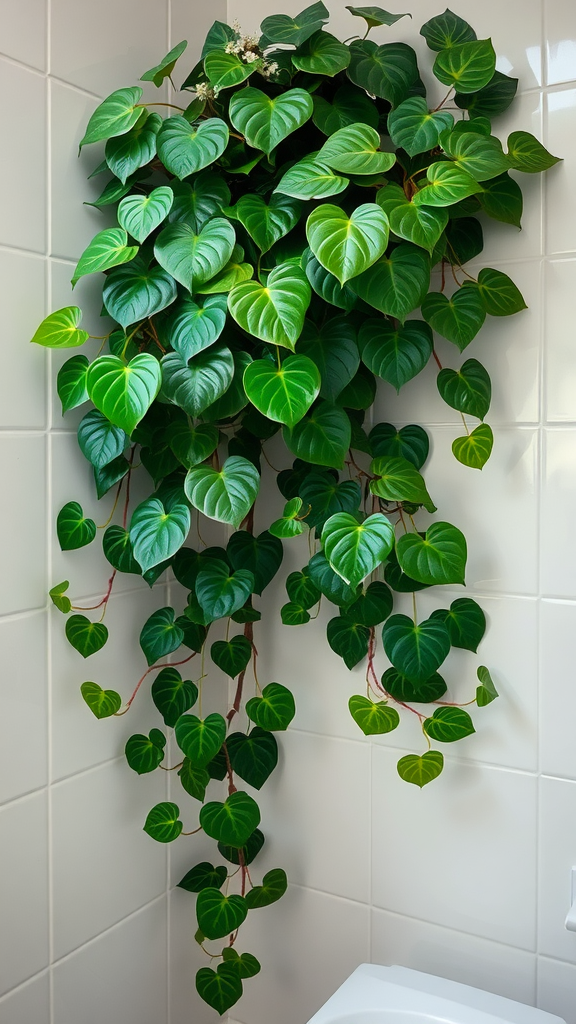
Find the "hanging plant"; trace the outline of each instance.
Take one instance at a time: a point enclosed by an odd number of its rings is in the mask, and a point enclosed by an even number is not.
[[[288,728],[296,709],[286,681],[257,681],[255,635],[262,615],[260,597],[282,567],[283,545],[308,530],[312,555],[301,571],[288,574],[282,620],[288,628],[308,623],[322,599],[336,606],[327,628],[328,643],[350,668],[366,664],[366,692],[350,697],[350,713],[365,735],[391,733],[405,711],[418,719],[427,749],[399,760],[399,776],[422,788],[444,768],[440,747],[475,732],[467,707],[445,701],[446,685],[440,671],[452,647],[476,652],[487,623],[476,601],[463,596],[420,620],[416,592],[434,586],[464,584],[467,544],[457,524],[429,519],[443,498],[429,494],[422,470],[428,456],[429,438],[421,425],[363,427],[378,387],[399,390],[435,359],[439,395],[462,416],[464,434],[453,443],[454,455],[464,466],[482,470],[492,450],[490,375],[475,355],[459,360],[488,317],[510,316],[526,308],[521,294],[506,273],[485,267],[475,279],[463,265],[481,253],[484,216],[520,227],[523,193],[509,171],[540,172],[557,162],[531,134],[515,130],[505,153],[490,124],[513,101],[518,81],[496,71],[493,44],[448,10],[421,27],[447,96],[430,110],[413,48],[401,42],[374,43],[368,32],[403,18],[375,7],[347,9],[367,25],[364,36],[343,44],[325,29],[329,13],[320,1],[297,17],[267,16],[257,38],[215,21],[198,62],[183,84],[184,104],[163,119],[135,86],[116,90],[92,114],[80,146],[105,141],[105,160],[93,173],[112,172],[95,207],[115,207],[118,224],[97,233],[79,260],[72,280],[103,271],[103,310],[115,323],[94,360],[75,354],[59,369],[57,386],[64,412],[91,403],[78,428],[78,443],[93,468],[97,498],[114,489],[117,519],[102,529],[103,554],[113,569],[97,622],[72,605],[64,581],[51,590],[52,601],[67,616],[66,637],[85,659],[107,643],[106,609],[118,573],[133,573],[152,586],[169,569],[189,593],[185,608],[160,607],[143,624],[139,642],[148,666],[130,696],[106,688],[106,681],[82,683],[81,695],[97,719],[128,713],[146,679],[159,714],[148,735],[133,734],[125,745],[128,765],[141,775],[159,768],[175,771],[191,805],[163,801],[150,810],[143,830],[163,844],[201,830],[216,841],[220,863],[194,863],[179,885],[197,896],[198,941],[212,959],[197,975],[197,991],[222,1014],[261,967],[253,955],[235,950],[238,930],[248,913],[278,901],[288,885],[281,867],[258,878],[251,865],[264,842],[255,796],[278,763],[277,733]],[[290,465],[276,475],[285,504],[283,515],[255,536],[254,509],[267,442],[280,432]],[[54,349],[78,348],[88,340],[77,306],[47,316],[32,341]],[[228,713],[202,716],[201,696],[208,658],[238,684]],[[63,551],[93,543],[99,528],[73,500],[58,513],[57,533]],[[207,517],[231,528],[226,548],[195,544],[193,517]],[[161,86],[186,48],[183,41],[141,79]],[[474,702],[482,708],[498,696],[488,670],[480,665]],[[434,331],[455,346],[454,360],[443,368],[434,347]],[[129,483],[136,472],[148,480],[149,496],[133,507]],[[210,779],[227,780],[226,799],[204,801]],[[413,616],[394,612],[395,597],[411,594]],[[226,619],[225,639],[210,638],[212,623]],[[380,639],[389,667],[376,671]],[[168,747],[181,753],[167,765]]]

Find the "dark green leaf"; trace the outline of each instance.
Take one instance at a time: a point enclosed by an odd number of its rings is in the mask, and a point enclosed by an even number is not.
[[[342,468],[346,454],[350,446],[351,434],[350,420],[344,410],[336,407],[327,402],[322,402],[291,429],[285,427],[282,432],[288,449],[297,457],[317,465]]]
[[[86,384],[86,377],[89,361],[84,355],[76,355],[66,361],[58,371],[57,380],[57,391],[62,404],[62,414],[82,404],[89,399]]]
[[[116,692],[112,690],[105,690],[95,683],[91,682],[86,682],[81,685],[81,692],[84,700],[97,719],[100,719],[113,716],[119,711],[122,703],[120,695]]]
[[[354,287],[360,297],[370,305],[384,313],[404,322],[408,313],[418,307],[428,290],[430,279],[430,259],[421,249],[407,243],[402,243],[392,250],[391,254],[383,256],[370,268],[354,280]]]
[[[463,351],[476,335],[484,323],[486,312],[480,291],[475,282],[468,281],[449,297],[440,292],[429,292],[422,304],[422,314],[434,330],[452,342]]]
[[[512,280],[503,272],[489,268],[483,268],[480,272],[478,278],[478,286],[481,298],[487,313],[493,316],[505,316],[512,315],[528,307],[527,306],[519,290]]]
[[[103,467],[94,467],[94,476],[97,496],[100,500],[115,484],[119,483],[130,470],[130,464],[123,456],[119,456]]]
[[[196,988],[201,998],[218,1013],[222,1015],[240,999],[243,990],[242,981],[239,973],[233,964],[222,963],[218,965],[216,971],[209,967],[200,968],[196,974]]]
[[[235,846],[218,843],[218,850],[225,859],[234,864],[238,865],[240,862],[239,854],[241,853],[244,864],[248,865],[253,861],[260,851],[265,841],[265,838],[260,829],[256,828],[253,833],[249,836],[244,846],[239,849]]]
[[[465,649],[476,653],[478,646],[484,635],[486,628],[486,619],[483,611],[475,600],[467,598],[461,598],[452,602],[449,611],[443,610],[438,610],[432,613],[432,618],[436,617],[443,621],[448,630],[452,646]]]
[[[212,644],[210,653],[213,662],[227,675],[233,678],[245,670],[252,656],[252,646],[249,640],[243,635],[233,636],[230,640],[220,640]]]
[[[432,718],[427,719],[423,722],[422,727],[426,734],[438,742],[452,742],[462,739],[475,732],[473,724],[469,714],[463,708],[449,707],[435,709]]]
[[[435,521],[427,530],[424,538],[418,533],[408,533],[399,538],[396,544],[396,550],[399,563],[404,572],[413,579],[431,585],[464,584],[464,577],[467,554],[466,540],[460,530],[448,523]]]
[[[375,626],[383,622],[391,613],[393,606],[393,597],[387,585],[380,581],[373,581],[353,604],[347,607],[345,614],[347,618],[356,623],[369,627]]]
[[[253,887],[246,895],[246,902],[250,910],[268,906],[277,901],[283,896],[287,889],[287,878],[284,869],[272,869],[265,874],[262,881],[262,885]]]
[[[189,758],[185,757],[181,768],[178,773],[182,786],[187,793],[195,799],[203,802],[205,798],[206,789],[211,777],[206,768],[193,765]],[[207,884],[217,884],[213,881]]]
[[[104,623],[99,622],[93,623],[85,615],[76,614],[67,619],[65,628],[66,636],[70,644],[85,658],[97,652],[106,644],[108,637],[108,630]]]
[[[359,355],[354,327],[343,317],[336,317],[319,326],[307,319],[304,323],[303,331],[298,342],[298,352],[309,357],[315,364],[320,372],[321,381],[320,390],[321,397],[333,402],[355,375],[359,365]]]
[[[125,746],[125,754],[129,767],[139,774],[144,774],[154,771],[164,758],[165,753],[166,737],[157,729],[152,729],[149,735],[137,734],[131,736]]]
[[[178,884],[178,887],[185,889],[187,891],[196,893],[205,888],[221,888],[227,877],[227,869],[223,866],[214,867],[210,862],[201,862],[188,871]]]
[[[439,620],[428,619],[416,625],[408,616],[399,614],[389,618],[383,628],[383,639],[385,653],[396,670],[415,683],[421,683],[429,679],[447,657],[450,649],[450,638],[446,628]]]
[[[422,26],[420,33],[426,40],[428,47],[435,52],[450,48],[463,43],[472,41],[477,38],[474,29],[464,20],[448,9],[443,14],[433,17]]]
[[[396,328],[387,320],[382,318],[365,320],[359,332],[359,343],[363,362],[375,374],[388,382],[398,391],[407,382],[421,372],[431,356],[433,347],[432,333],[428,325],[421,321],[411,320]]]
[[[154,806],[148,815],[144,827],[144,831],[154,839],[159,842],[164,843],[172,842],[179,836],[182,831],[183,825],[179,818],[180,811],[177,805],[171,802],[162,802]]]
[[[493,77],[495,69],[496,55],[490,39],[465,42],[456,44],[440,51],[434,63],[433,71],[435,76],[445,85],[455,87],[460,92],[468,94],[476,92],[485,87]]]
[[[82,508],[79,503],[72,501],[63,506],[57,517],[57,535],[62,550],[73,550],[84,546],[92,542],[96,535],[96,525],[93,520],[85,517]]]
[[[278,748],[276,740],[272,733],[256,726],[246,735],[241,732],[234,733],[228,736],[226,744],[231,765],[236,774],[251,786],[259,790],[266,781],[278,763]]]
[[[248,907],[243,896],[235,895],[225,896],[219,888],[211,887],[200,889],[196,904],[196,912],[199,926],[204,935],[210,939],[218,939],[230,934],[242,924],[248,914]]]
[[[129,534],[122,526],[111,525],[106,529],[103,539],[103,551],[106,558],[114,568],[121,572],[141,575],[142,571],[140,566],[134,557]]]
[[[433,673],[429,679],[416,684],[398,672],[393,667],[386,670],[382,676],[382,687],[395,699],[403,702],[432,703],[441,699],[447,691],[445,680],[437,673]]]
[[[457,106],[468,110],[471,117],[485,116],[489,118],[500,114],[507,110],[516,94],[518,83],[518,79],[510,77],[496,70],[489,83],[479,91],[468,94],[457,92],[454,98]]]
[[[351,588],[332,568],[323,552],[319,552],[311,558],[308,567],[311,580],[327,599],[340,606],[350,605],[355,599],[356,595],[355,589]]]
[[[438,390],[446,403],[461,412],[470,414],[483,420],[489,410],[491,398],[491,383],[489,375],[483,366],[476,359],[467,359],[458,372],[448,369],[441,370],[437,379]]]
[[[366,39],[352,42],[350,46],[351,58],[347,73],[352,82],[372,95],[385,99],[395,107],[408,97],[411,87],[418,81],[419,75],[415,51],[410,46],[399,42],[378,46],[372,41]]]
[[[399,430],[391,424],[379,423],[370,431],[369,439],[374,457],[383,456],[402,457],[410,461],[419,470],[427,460],[429,449],[429,439],[425,430],[418,425],[407,425]]]
[[[483,210],[492,218],[505,223],[510,223],[520,228],[523,209],[523,198],[521,189],[515,180],[506,173],[484,183],[484,190],[478,197]]]
[[[165,724],[173,729],[180,716],[193,707],[198,697],[198,687],[191,680],[183,680],[177,669],[168,667],[161,670],[154,681],[151,690],[153,702],[163,718]]]
[[[221,747],[226,735],[226,722],[222,715],[214,713],[203,719],[193,715],[183,714],[177,721],[175,727],[176,740],[180,748],[195,767],[206,767]]]
[[[238,791],[233,793],[223,802],[213,801],[203,806],[200,812],[200,823],[206,834],[220,843],[237,848],[242,848],[259,824],[260,820],[260,812],[257,804],[248,794]]]
[[[329,15],[328,11],[322,2],[317,2],[307,8],[293,18],[287,15],[273,15],[264,19],[261,25],[261,30],[267,44],[275,43],[299,46],[318,30],[328,21]]]
[[[492,679],[489,670],[484,666],[480,666],[477,670],[477,674],[480,684],[476,690],[476,702],[479,707],[486,706],[499,696]]]
[[[327,625],[327,634],[328,642],[333,651],[341,657],[349,669],[353,668],[365,658],[368,652],[370,630],[365,626],[344,615],[330,619]]]
[[[283,548],[281,542],[266,530],[256,537],[246,531],[236,531],[230,538],[226,549],[233,569],[246,569],[254,575],[254,593],[260,595],[277,573],[283,560]]]

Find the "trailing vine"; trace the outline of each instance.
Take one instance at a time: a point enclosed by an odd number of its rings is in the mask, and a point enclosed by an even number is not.
[[[434,57],[433,73],[448,93],[430,110],[413,48],[401,42],[373,42],[368,33],[403,18],[375,7],[347,8],[367,29],[343,44],[325,29],[329,13],[320,1],[295,17],[267,16],[257,37],[216,21],[176,103],[144,103],[138,85],[116,90],[94,111],[80,145],[105,143],[104,160],[92,174],[112,173],[94,206],[116,208],[117,225],[100,231],[81,255],[72,280],[103,271],[103,310],[114,322],[94,360],[75,354],[61,367],[56,384],[64,412],[91,403],[78,428],[78,445],[93,468],[97,498],[115,493],[110,521],[100,527],[72,500],[57,516],[58,541],[66,552],[90,544],[101,530],[103,553],[112,570],[106,591],[95,607],[72,606],[66,580],[50,591],[71,645],[86,659],[107,642],[106,612],[118,573],[136,574],[151,587],[169,571],[188,593],[185,608],[158,608],[142,626],[139,642],[148,667],[125,694],[87,680],[81,696],[97,718],[126,715],[147,682],[159,717],[147,735],[133,734],[126,744],[126,761],[137,774],[169,770],[194,803],[181,814],[179,804],[165,800],[151,809],[143,829],[162,844],[202,831],[215,840],[222,864],[194,863],[179,884],[196,895],[197,940],[210,959],[196,976],[199,995],[222,1014],[242,995],[243,982],[261,969],[254,955],[235,949],[246,914],[277,901],[287,889],[286,873],[279,867],[259,878],[251,865],[264,843],[256,795],[278,763],[277,733],[287,729],[295,713],[294,697],[284,682],[257,679],[263,593],[282,567],[283,544],[308,531],[311,557],[301,571],[288,574],[282,620],[288,627],[308,623],[323,599],[337,607],[327,626],[328,643],[350,668],[366,664],[366,691],[349,698],[350,713],[365,735],[390,733],[404,712],[417,721],[426,749],[398,760],[401,778],[422,787],[441,773],[445,759],[437,747],[475,732],[468,705],[485,706],[498,696],[488,668],[479,666],[477,690],[464,705],[448,701],[440,670],[452,647],[476,652],[487,623],[476,601],[463,596],[420,620],[416,593],[432,586],[464,584],[467,541],[456,525],[427,517],[437,512],[421,471],[428,457],[429,437],[421,425],[366,424],[378,387],[399,389],[435,360],[439,395],[464,421],[453,455],[466,467],[482,469],[492,450],[490,375],[475,356],[444,368],[434,346],[434,331],[463,353],[487,319],[519,313],[526,303],[510,277],[486,267],[475,278],[463,266],[482,252],[485,216],[520,227],[523,193],[510,171],[540,172],[557,162],[530,133],[514,131],[504,151],[490,124],[514,99],[518,81],[496,71],[493,44],[448,10],[420,29]],[[254,532],[254,510],[270,439],[281,432],[290,465],[276,473],[285,511],[260,534]],[[78,306],[52,312],[39,327],[33,342],[55,349],[78,348],[88,340]],[[202,715],[202,686],[210,660],[236,683],[228,712]],[[183,41],[141,79],[161,87],[187,46]],[[232,528],[225,548],[201,541],[203,516]],[[148,481],[149,496],[135,505],[130,486],[134,473]],[[395,595],[411,595],[412,615],[394,612]],[[214,778],[226,787],[225,799],[204,800]],[[212,639],[212,624],[225,622],[225,639]]]

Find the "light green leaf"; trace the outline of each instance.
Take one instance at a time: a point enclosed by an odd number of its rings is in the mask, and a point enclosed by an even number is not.
[[[127,232],[121,228],[108,228],[98,233],[92,240],[81,256],[76,266],[72,280],[73,287],[82,276],[106,270],[129,261],[135,257],[139,251],[138,246],[127,246]]]
[[[56,608],[64,614],[68,614],[72,608],[70,599],[65,595],[70,586],[69,581],[64,581],[61,583],[56,585],[49,590],[49,595]]]
[[[97,719],[101,719],[115,715],[120,708],[122,702],[119,694],[112,690],[105,690],[95,683],[91,682],[86,682],[81,685],[81,693],[84,700]]]
[[[354,327],[343,317],[336,317],[325,322],[320,326],[309,320],[305,320],[304,327],[298,343],[298,352],[309,357],[319,370],[321,379],[320,396],[333,402],[356,374],[359,364],[359,356]]]
[[[313,119],[317,127],[326,135],[331,135],[338,130],[351,124],[364,123],[375,129],[378,129],[379,119],[377,107],[364,91],[350,84],[338,88],[330,103],[316,93],[313,97],[314,108]]]
[[[268,731],[285,731],[294,717],[296,708],[293,695],[287,688],[280,684],[274,682],[265,686],[262,691],[262,695],[248,700],[246,704],[246,711],[248,718],[261,728]]]
[[[350,421],[345,411],[327,402],[322,402],[291,429],[285,427],[283,431],[284,439],[290,451],[297,457],[314,464],[342,468],[351,440],[351,430]]]
[[[517,131],[508,136],[508,162],[511,167],[525,173],[538,173],[547,169],[561,160],[549,153],[541,143],[530,133],[522,131]]]
[[[154,806],[149,813],[144,824],[143,828],[145,832],[158,842],[166,843],[174,841],[179,836],[183,829],[183,825],[179,818],[179,809],[177,805],[171,802],[162,802]]]
[[[394,667],[403,675],[415,683],[421,683],[429,679],[447,657],[450,649],[450,639],[446,627],[436,619],[430,618],[416,625],[407,615],[395,615],[388,619],[383,628],[383,640],[385,653]]]
[[[167,510],[159,498],[149,498],[139,504],[132,515],[129,532],[135,558],[144,572],[170,558],[184,543],[190,528],[190,513],[187,505],[175,503]]]
[[[350,61],[350,52],[349,48],[332,35],[324,31],[320,30],[304,42],[292,56],[292,63],[299,70],[307,73],[333,77],[346,68]]]
[[[444,764],[444,758],[442,752],[430,750],[420,756],[412,754],[406,755],[399,760],[397,766],[398,773],[403,780],[416,785],[420,788],[437,778],[442,772]]]
[[[219,343],[196,355],[188,362],[177,352],[170,352],[162,358],[162,393],[171,402],[183,409],[189,416],[196,417],[200,415],[224,394],[230,386],[234,375],[234,360],[231,350]]]
[[[435,508],[428,493],[423,477],[409,460],[401,457],[385,456],[379,456],[372,461],[371,471],[377,479],[372,480],[370,484],[370,491],[388,502],[401,502],[405,501],[416,504],[423,505],[428,511],[433,512]]]
[[[487,85],[493,77],[495,71],[496,55],[490,39],[458,43],[440,51],[434,63],[433,73],[443,84],[457,88],[459,92],[470,94],[478,91]]]
[[[153,402],[160,388],[161,378],[160,363],[152,356],[145,353],[137,354],[127,365],[118,357],[111,355],[101,356],[92,362],[87,372],[87,388],[91,401],[114,425],[118,426],[130,435]]]
[[[443,14],[433,17],[422,26],[420,33],[426,40],[428,47],[435,51],[441,51],[468,42],[476,40],[476,34],[473,29],[468,23],[448,9]]]
[[[433,739],[439,742],[454,742],[462,739],[474,733],[475,731],[470,715],[462,708],[450,707],[444,707],[435,709],[431,718],[427,718],[422,724],[423,731]]]
[[[225,122],[219,118],[213,117],[193,125],[182,116],[176,115],[165,120],[157,136],[157,147],[158,155],[167,170],[181,180],[209,166],[222,155],[228,143],[229,131]]]
[[[452,450],[456,460],[469,467],[481,470],[490,457],[493,445],[493,432],[488,424],[482,423],[469,434],[454,440],[452,444]]]
[[[258,806],[252,797],[245,793],[239,791],[233,793],[223,802],[214,801],[204,805],[200,812],[200,824],[208,836],[218,842],[238,849],[243,847],[260,822],[260,812]]]
[[[44,319],[36,331],[30,342],[49,348],[61,349],[77,347],[85,343],[89,336],[89,332],[79,329],[79,324],[82,318],[82,312],[78,307],[70,306],[54,312]]]
[[[173,204],[174,196],[172,189],[166,186],[154,189],[148,196],[138,195],[127,196],[119,205],[117,214],[119,224],[134,238],[141,243],[157,228],[168,215]]]
[[[479,666],[477,670],[477,674],[480,684],[476,690],[476,700],[479,707],[486,706],[499,696],[492,679],[489,670],[484,666]]]
[[[432,333],[427,324],[417,320],[411,320],[395,328],[390,321],[383,319],[365,319],[359,333],[359,344],[364,364],[375,374],[388,382],[398,391],[408,381],[417,375],[428,362],[433,350]]]
[[[268,43],[275,43],[299,46],[318,30],[328,21],[329,15],[328,11],[322,2],[316,2],[294,18],[287,15],[273,15],[264,19],[261,25],[261,30]]]
[[[421,249],[404,242],[391,251],[390,256],[384,255],[370,268],[354,280],[354,288],[362,299],[375,308],[388,315],[397,318],[403,323],[409,313],[420,305],[428,290],[430,279],[430,259]]]
[[[393,184],[389,184],[377,192],[377,203],[387,215],[391,231],[399,237],[426,249],[431,255],[448,222],[448,212],[442,208],[426,206],[418,206],[409,200],[400,186]]]
[[[409,46],[400,42],[384,44],[380,46],[368,39],[352,41],[350,46],[351,59],[347,74],[352,81],[371,95],[386,99],[394,108],[409,96],[411,87],[420,80],[415,51]]]
[[[235,243],[235,231],[229,221],[221,217],[216,217],[207,222],[198,233],[186,222],[177,222],[164,227],[157,238],[154,249],[154,254],[159,264],[181,284],[192,292],[213,278],[225,267],[232,255]]]
[[[243,82],[263,64],[259,59],[247,64],[234,54],[215,50],[207,54],[204,61],[204,67],[212,88],[220,91],[237,86]]]
[[[440,292],[429,292],[422,304],[422,315],[436,332],[451,341],[462,351],[466,348],[480,330],[486,318],[486,312],[479,289],[475,282],[467,282],[449,297]]]
[[[444,135],[441,141],[442,147],[458,167],[468,172],[476,181],[480,182],[504,173],[509,167],[509,159],[504,155],[500,140],[493,136],[471,133],[453,132],[448,135]]]
[[[353,16],[361,17],[366,21],[368,28],[376,27],[384,25],[391,26],[404,17],[412,17],[412,14],[392,14],[378,7],[371,6],[365,7],[359,7],[347,6],[346,9],[350,11]]]
[[[330,517],[324,525],[322,532],[322,543],[325,555],[334,571],[348,584],[354,588],[386,559],[394,544],[394,530],[388,519],[380,513],[375,513],[360,523],[351,513],[340,512]]]
[[[159,88],[166,77],[170,77],[173,70],[178,59],[187,47],[187,41],[185,40],[179,43],[170,50],[158,65],[157,65],[143,74],[140,79],[142,81],[151,81]]]
[[[320,199],[341,193],[346,189],[349,183],[349,179],[336,174],[326,165],[321,163],[313,156],[308,156],[297,162],[284,174],[275,190],[278,193],[302,200]]]
[[[340,129],[328,138],[318,153],[318,162],[327,165],[334,170],[346,174],[380,174],[390,169],[396,161],[395,153],[380,152],[380,136],[376,130],[365,124],[355,124]]]
[[[241,222],[251,237],[263,253],[268,251],[276,241],[288,234],[297,223],[300,217],[301,205],[293,199],[277,194],[273,194],[267,203],[261,196],[248,194],[241,197],[236,205],[229,213]]]
[[[177,294],[176,283],[170,274],[155,264],[147,268],[144,262],[137,258],[126,265],[117,268],[107,275],[103,289],[103,301],[108,312],[124,329],[133,324],[162,310],[175,301]]]
[[[274,98],[268,96],[260,90],[248,86],[234,94],[230,100],[229,115],[233,126],[244,135],[249,145],[268,154],[282,141],[305,123],[312,116],[313,106],[311,96],[306,90],[299,88],[290,89]]]
[[[480,272],[478,278],[478,287],[482,301],[487,313],[493,316],[505,316],[512,315],[528,307],[527,306],[519,290],[512,280],[503,272],[489,268],[483,268]]]
[[[320,375],[315,364],[305,355],[289,356],[279,368],[266,359],[254,360],[245,370],[243,380],[246,393],[253,405],[267,418],[293,427],[305,414],[319,393],[320,387]]]
[[[85,134],[80,143],[80,149],[85,145],[127,133],[139,119],[141,115],[141,107],[138,105],[144,91],[140,87],[130,87],[116,90],[99,105],[90,117]]]
[[[388,131],[395,146],[403,148],[410,157],[434,149],[438,144],[439,136],[441,132],[452,127],[454,122],[452,114],[448,111],[429,111],[426,99],[421,96],[411,96],[405,100],[388,115]]]
[[[446,522],[435,522],[428,529],[424,538],[418,533],[406,534],[399,538],[396,544],[396,553],[402,570],[415,581],[432,585],[464,584],[467,553],[466,537],[457,528]]]
[[[205,767],[214,757],[220,749],[226,737],[226,722],[222,715],[214,713],[203,719],[193,715],[184,714],[176,721],[175,728],[176,740],[181,750],[195,767]]]
[[[244,250],[239,246],[235,245],[230,260],[216,276],[206,283],[196,288],[198,295],[229,293],[236,285],[253,278],[254,268],[252,264],[242,262],[244,255]]]
[[[93,520],[85,517],[81,505],[73,501],[65,504],[59,512],[57,518],[57,534],[61,549],[65,551],[72,550],[85,546],[93,541],[96,535],[96,525]]]
[[[235,286],[230,293],[228,303],[229,311],[238,324],[251,335],[261,340],[288,348],[293,351],[302,330],[305,314],[310,302],[311,293],[309,284],[303,271],[292,263],[286,262],[275,267],[269,275],[265,287],[257,281],[247,281]]]
[[[471,175],[451,162],[434,162],[428,167],[427,174],[428,184],[424,185],[414,196],[413,201],[417,206],[424,205],[439,207],[450,206],[469,196],[482,192],[483,188]]]
[[[491,398],[491,380],[485,368],[476,359],[467,359],[458,372],[447,368],[440,371],[437,380],[438,389],[445,402],[453,408],[461,412],[470,414],[483,420],[489,410]]]
[[[74,614],[67,619],[65,629],[66,636],[71,646],[85,658],[100,650],[106,644],[108,637],[108,630],[104,623],[90,621],[86,616],[79,614]]]
[[[209,518],[232,525],[237,530],[255,501],[259,489],[260,479],[257,469],[246,459],[240,456],[231,456],[225,462],[220,471],[204,466],[199,466],[190,470],[187,475],[185,483],[185,492],[191,504]]]
[[[349,700],[349,709],[353,718],[365,735],[379,735],[388,733],[394,730],[400,724],[400,717],[396,709],[389,706],[385,701],[375,702],[361,695],[354,695]]]
[[[376,203],[366,203],[356,208],[349,217],[340,207],[329,204],[320,205],[308,217],[306,231],[310,247],[321,264],[338,279],[339,283],[343,286],[347,280],[360,274],[374,263],[385,251],[388,240],[388,218]]]

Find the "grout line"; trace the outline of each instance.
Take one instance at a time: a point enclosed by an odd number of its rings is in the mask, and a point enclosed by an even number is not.
[[[530,956],[536,956],[535,950],[507,943],[499,939],[490,938],[475,932],[470,932],[463,929],[445,925],[429,919],[413,917],[413,915],[383,907],[376,906],[372,909],[376,911],[389,914],[400,919],[404,918],[410,921],[430,925],[444,931],[466,936],[498,946],[508,950],[511,949]]]

